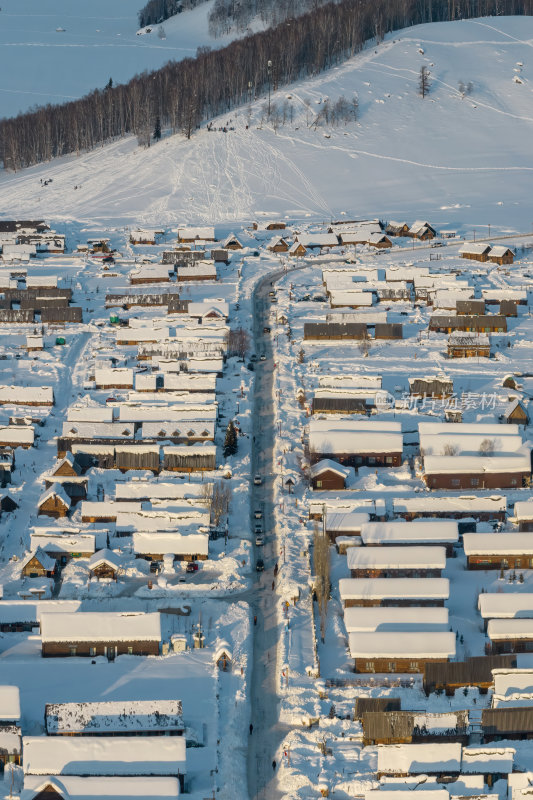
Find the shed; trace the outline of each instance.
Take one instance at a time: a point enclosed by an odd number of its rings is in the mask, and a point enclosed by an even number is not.
[[[503,421],[508,424],[528,425],[528,414],[526,409],[520,400],[517,398],[508,405],[503,415]]]
[[[417,377],[409,378],[409,387],[411,396],[416,396],[440,398],[452,397],[454,390],[453,383],[453,379],[445,376],[431,376],[427,377]]]
[[[315,490],[342,490],[346,488],[346,481],[350,474],[350,469],[330,459],[323,459],[312,465],[310,471],[312,488]]]
[[[233,656],[232,651],[227,642],[221,642],[215,650],[214,655],[214,661],[218,668],[226,672],[231,667],[233,660]]]
[[[113,551],[106,549],[102,549],[93,554],[89,560],[89,578],[101,578],[117,580],[120,563],[119,559]]]
[[[468,711],[463,710],[440,713],[430,713],[398,710],[386,711],[368,711],[362,715],[363,739],[364,746],[383,744],[387,745],[396,744],[409,744],[433,742],[437,744],[449,742],[468,743],[469,735],[469,720]]]

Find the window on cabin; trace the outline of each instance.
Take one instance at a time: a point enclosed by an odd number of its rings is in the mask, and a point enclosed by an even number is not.
[[[459,487],[460,485],[460,480],[458,479],[452,479],[451,482],[452,487]]]
[[[388,671],[391,672],[395,672],[396,670],[396,663],[394,662],[389,662],[388,667]]]
[[[477,478],[471,478],[471,486],[473,487],[477,487],[479,484],[479,479]]]
[[[133,646],[128,646],[127,651],[127,652],[129,655],[133,655]]]
[[[192,429],[190,430],[189,430],[187,434],[189,436],[187,437],[192,437],[196,434],[195,433]]]
[[[159,438],[160,437],[164,437],[165,436],[165,432],[162,428],[158,433]]]
[[[368,459],[368,464],[370,465],[374,465],[376,462],[376,458],[372,456],[369,456]]]
[[[320,480],[319,479],[316,483],[317,488],[322,488],[322,481]]]
[[[416,661],[411,661],[409,667],[410,670],[413,671],[418,671],[418,662]]]
[[[76,656],[77,649],[76,646],[70,646],[69,650],[70,654],[70,656]]]
[[[373,672],[375,671],[374,662],[370,661],[366,662],[365,668],[367,672]]]
[[[391,456],[386,456],[386,458],[385,460],[387,464],[392,464],[393,462],[393,457]]]
[[[94,647],[90,647],[89,650],[89,655],[91,656],[95,656],[96,654],[96,648]]]

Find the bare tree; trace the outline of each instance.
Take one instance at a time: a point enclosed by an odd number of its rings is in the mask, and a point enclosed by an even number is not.
[[[313,562],[315,577],[315,590],[320,616],[320,630],[322,642],[324,643],[327,618],[327,610],[330,592],[330,562],[329,541],[326,534],[320,531],[318,525],[315,524],[313,540]]]
[[[444,446],[443,451],[443,455],[448,456],[453,456],[458,455],[459,451],[459,447],[456,445],[449,443]]]
[[[214,525],[218,528],[220,521],[228,514],[231,498],[231,493],[229,485],[220,481],[214,483],[210,500],[210,505],[211,519]]]
[[[430,84],[429,72],[426,66],[424,65],[420,68],[419,79],[419,93],[423,99],[429,93],[431,82]]]
[[[491,456],[494,454],[495,446],[494,440],[486,438],[482,441],[479,447],[479,455]]]
[[[248,332],[241,327],[236,329],[230,329],[228,343],[228,351],[230,355],[238,355],[243,362],[250,347],[250,337]]]

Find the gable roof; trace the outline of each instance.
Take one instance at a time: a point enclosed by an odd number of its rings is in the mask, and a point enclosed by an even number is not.
[[[120,561],[117,555],[111,550],[105,548],[94,553],[89,560],[89,568],[94,569],[101,565],[106,564],[117,570],[120,565]]]
[[[25,568],[32,559],[36,559],[45,571],[54,571],[57,562],[45,551],[39,546],[36,550],[31,552],[21,564],[21,571]]]
[[[71,452],[67,452],[65,456],[59,461],[53,469],[51,474],[56,475],[59,470],[65,465],[69,466],[77,475],[81,475],[81,467],[79,463],[75,458]]]
[[[349,476],[350,472],[349,468],[343,466],[334,460],[328,459],[322,459],[311,467],[311,476],[316,477],[326,471],[331,471],[345,478]]]
[[[71,504],[71,500],[60,483],[55,482],[52,486],[41,495],[37,504],[39,508],[49,499],[55,495],[66,508],[70,508]]]

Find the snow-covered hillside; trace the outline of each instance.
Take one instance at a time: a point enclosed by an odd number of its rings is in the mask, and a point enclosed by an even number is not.
[[[137,35],[138,25],[137,13],[143,4],[143,0],[92,0],[87,3],[69,0],[4,0],[0,7],[0,117],[13,116],[35,105],[63,102],[104,86],[111,76],[114,83],[120,83],[145,70],[156,69],[168,61],[194,56],[198,46],[221,47],[234,37],[213,40],[208,33],[207,17],[214,0],[209,0],[191,11],[184,12],[163,23],[166,39],[160,39],[155,25],[151,34]]]
[[[212,132],[204,129],[187,141],[181,136],[170,137],[147,150],[139,149],[133,139],[121,141],[77,158],[70,158],[0,178],[0,203],[4,214],[12,216],[38,215],[44,218],[97,220],[105,224],[155,223],[168,224],[178,221],[229,222],[276,214],[295,219],[304,217],[324,220],[341,214],[395,218],[429,218],[439,226],[478,227],[491,225],[491,230],[531,230],[531,207],[533,108],[531,60],[533,20],[527,16],[432,24],[406,29],[328,73],[273,94],[272,101],[281,106],[287,100],[287,122],[276,130],[262,121],[265,98],[259,98],[250,111],[246,107],[215,122]],[[342,94],[349,100],[356,92],[359,98],[359,121],[330,129],[312,124],[326,97],[334,101]],[[420,66],[427,65],[432,81],[430,95],[423,101],[417,90]],[[473,82],[472,94],[463,97],[457,85]],[[53,183],[41,188],[40,179],[53,177]]]

